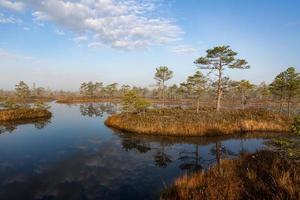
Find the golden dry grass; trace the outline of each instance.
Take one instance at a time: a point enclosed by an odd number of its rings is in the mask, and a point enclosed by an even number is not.
[[[101,102],[120,102],[120,99],[118,98],[92,98],[78,97],[75,97],[71,98],[67,98],[59,99],[56,101],[57,103],[66,104],[84,103],[92,103],[96,102],[94,103]]]
[[[185,176],[179,178],[175,181],[174,185],[164,191],[161,196],[161,199],[168,200],[187,200],[191,199],[212,200],[218,200],[222,199],[230,200],[249,199],[253,200],[260,199],[270,200],[274,199],[279,200],[285,199],[294,200],[300,199],[300,168],[299,164],[277,153],[268,151],[263,151],[250,155],[245,155],[237,160],[223,160],[220,165],[212,168],[207,172],[202,172],[194,174],[189,177]]]
[[[202,136],[207,135],[211,136],[218,135],[224,135],[248,132],[288,132],[291,125],[291,121],[287,116],[277,113],[271,112],[264,110],[230,110],[219,112],[209,110],[205,110],[198,113],[192,110],[174,109],[161,109],[157,110],[148,110],[145,114],[131,113],[123,113],[110,116],[106,119],[105,124],[110,127],[125,131],[145,134],[177,136]]]
[[[52,115],[53,114],[49,111],[45,109],[35,109],[26,108],[22,109],[18,109],[4,110],[0,110],[0,121],[14,121],[27,119],[44,118],[50,118]]]

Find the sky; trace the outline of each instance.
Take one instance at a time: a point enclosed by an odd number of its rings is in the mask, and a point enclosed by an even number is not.
[[[247,79],[256,84],[263,81],[270,83],[278,73],[293,65],[300,72],[300,1],[296,0],[122,0],[0,0],[0,89],[13,89],[15,84],[21,80],[25,81],[29,86],[34,83],[38,86],[47,87],[56,90],[60,89],[74,91],[78,90],[81,82],[88,81],[97,81],[106,84],[115,82],[145,87],[152,87],[155,82],[153,78],[156,66],[168,66],[174,73],[174,78],[168,81],[169,85],[182,82],[198,69],[193,63],[198,57],[205,56],[206,50],[219,45],[230,45],[233,50],[239,53],[237,57],[247,60],[251,68],[246,70],[225,70],[226,75],[235,80]]]

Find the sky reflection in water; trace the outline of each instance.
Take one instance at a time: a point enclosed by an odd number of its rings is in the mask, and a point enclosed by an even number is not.
[[[132,134],[125,134],[107,128],[103,123],[107,115],[117,111],[115,105],[108,103],[84,104],[71,106],[53,103],[51,110],[54,115],[51,120],[27,121],[19,122],[15,124],[0,124],[0,199],[118,199],[159,199],[159,193],[165,184],[169,184],[177,177],[185,173],[190,173],[200,170],[204,170],[222,158],[233,158],[244,152],[253,152],[263,147],[264,139],[214,138],[190,138],[186,139],[176,138],[143,136]]]

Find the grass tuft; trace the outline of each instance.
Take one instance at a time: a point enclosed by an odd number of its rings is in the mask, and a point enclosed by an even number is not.
[[[287,158],[281,154],[269,151],[263,151],[250,155],[245,155],[237,160],[223,160],[220,165],[212,168],[207,172],[202,172],[194,174],[191,176],[184,176],[179,178],[175,181],[174,185],[164,191],[161,196],[161,199],[168,200],[175,200],[204,199],[214,200],[225,199],[229,200],[250,199],[285,199],[296,200],[300,199],[300,166],[295,162]]]

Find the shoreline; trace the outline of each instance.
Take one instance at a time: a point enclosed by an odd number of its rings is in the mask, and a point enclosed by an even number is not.
[[[52,113],[49,111],[45,109],[37,109],[27,108],[24,108],[20,109],[16,109],[4,110],[0,110],[0,122],[9,122],[25,120],[32,119],[39,119],[43,118],[45,119],[50,118],[52,117]]]
[[[184,175],[177,178],[175,180],[171,185],[163,190],[159,199],[168,200],[175,199],[179,200],[184,199],[260,199],[263,195],[264,199],[298,199],[299,195],[300,195],[299,184],[300,169],[298,163],[284,154],[268,150],[262,150],[252,154],[244,154],[239,158],[231,160],[224,159],[211,168],[207,171],[199,171],[189,175]],[[270,177],[272,177],[272,182],[270,182]]]
[[[252,111],[248,110],[230,111],[223,111],[219,113],[212,111],[202,111],[198,113],[189,110],[163,109],[157,110],[149,110],[142,114],[134,113],[122,113],[109,116],[104,122],[106,126],[122,131],[138,134],[166,136],[187,137],[211,136],[234,135],[248,133],[248,134],[255,133],[283,133],[288,134],[291,124],[291,119],[284,115],[263,110],[258,110]]]
[[[88,103],[100,103],[104,102],[102,103],[108,102],[117,103],[121,101],[121,99],[119,98],[69,98],[71,99],[65,98],[67,99],[58,99],[54,102],[61,104],[71,104]]]

